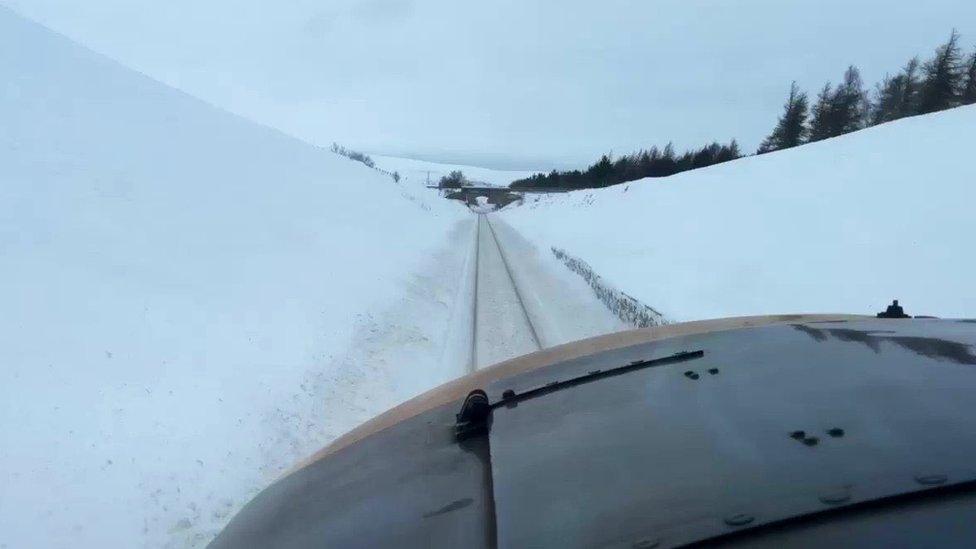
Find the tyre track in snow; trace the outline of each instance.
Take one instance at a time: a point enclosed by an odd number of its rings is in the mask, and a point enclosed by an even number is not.
[[[517,283],[509,261],[486,214],[478,214],[476,237],[476,268],[472,344],[472,364],[476,370],[515,357],[537,351],[547,346],[540,334],[527,307],[523,293]]]

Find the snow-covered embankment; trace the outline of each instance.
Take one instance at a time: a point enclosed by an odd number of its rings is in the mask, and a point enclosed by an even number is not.
[[[252,494],[297,460],[368,417],[459,373],[440,362],[464,257],[453,241],[468,233],[469,213],[420,189],[408,190],[378,172],[226,113],[122,67],[0,7],[0,410],[0,545],[8,547],[202,546]]]
[[[558,247],[590,264],[594,271],[624,291],[676,321],[740,315],[792,312],[833,312],[872,313],[896,297],[913,313],[950,317],[976,315],[976,295],[971,291],[976,259],[971,251],[976,219],[972,212],[976,191],[976,169],[971,150],[976,131],[976,105],[891,123],[823,142],[659,179],[648,179],[604,189],[527,201],[526,207],[506,210],[499,215],[540,248]]]

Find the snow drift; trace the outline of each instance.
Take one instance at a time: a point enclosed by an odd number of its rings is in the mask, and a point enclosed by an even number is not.
[[[660,179],[647,179],[600,190],[527,201],[527,207],[502,212],[502,217],[541,248],[558,247],[586,262],[613,284],[676,321],[736,315],[794,312],[829,312],[874,313],[897,297],[910,313],[951,317],[976,315],[976,295],[971,291],[976,262],[972,251],[976,220],[972,212],[976,188],[976,166],[971,159],[976,127],[976,106],[893,122],[831,140]]]
[[[425,332],[446,323],[454,275],[463,267],[451,256],[419,282],[430,249],[445,245],[445,229],[467,213],[435,196],[409,192],[378,172],[224,112],[116,64],[0,7],[0,311],[0,545],[7,547],[115,547],[204,544],[247,499],[298,458],[367,417],[453,374],[433,367],[399,374],[396,361],[373,363],[369,371],[342,351],[351,342],[365,346],[382,336],[385,321],[375,312],[409,300],[425,314],[427,326],[406,325],[397,347],[436,358],[438,339]],[[344,381],[365,381],[368,397],[340,394]],[[347,407],[344,418],[322,414]]]

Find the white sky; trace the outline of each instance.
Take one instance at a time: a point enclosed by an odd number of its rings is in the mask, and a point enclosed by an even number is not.
[[[969,0],[931,0],[909,4],[887,0],[819,0],[813,3],[784,0],[500,0],[474,3],[449,0],[0,0],[15,10],[129,66],[229,110],[319,144],[336,142],[372,152],[510,168],[539,169],[588,163],[607,149],[620,153],[673,140],[680,147],[737,137],[747,150],[753,149],[773,125],[792,79],[812,93],[827,80],[838,80],[848,64],[857,64],[871,84],[915,54],[927,56],[956,26],[970,48],[976,38],[976,2]]]

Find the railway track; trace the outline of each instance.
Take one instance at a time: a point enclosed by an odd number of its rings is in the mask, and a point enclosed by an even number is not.
[[[520,288],[510,260],[500,242],[488,215],[479,213],[476,232],[476,269],[474,289],[474,303],[471,359],[472,369],[477,369],[548,347],[539,327],[538,312],[528,307],[523,288]]]

